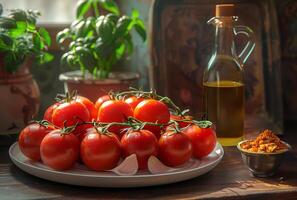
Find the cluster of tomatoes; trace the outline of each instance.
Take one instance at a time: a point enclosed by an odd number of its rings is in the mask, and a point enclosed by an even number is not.
[[[210,127],[201,127],[189,116],[171,114],[169,105],[163,102],[162,99],[156,99],[132,93],[133,95],[121,98],[115,98],[109,95],[102,96],[94,103],[84,97],[80,96],[68,97],[50,106],[44,114],[44,119],[40,122],[33,122],[23,129],[19,137],[19,146],[24,155],[33,160],[37,161],[41,161],[46,165],[56,170],[66,170],[72,168],[76,162],[81,162],[92,170],[99,171],[109,170],[117,166],[120,160],[132,154],[136,154],[139,169],[147,169],[147,161],[150,156],[157,156],[165,165],[173,167],[181,165],[187,162],[192,157],[199,159],[209,154],[214,148],[216,144],[216,138],[214,130]]]

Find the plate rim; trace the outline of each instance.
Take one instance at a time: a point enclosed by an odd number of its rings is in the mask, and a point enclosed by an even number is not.
[[[150,178],[164,176],[170,176],[179,174],[190,173],[197,170],[198,167],[187,169],[168,172],[164,173],[150,174],[146,174],[126,175],[117,175],[115,174],[111,176],[112,175],[108,175],[84,174],[79,174],[75,172],[67,172],[67,170],[63,171],[59,171],[57,170],[44,168],[26,163],[21,161],[15,157],[12,153],[13,150],[18,144],[17,140],[16,142],[12,144],[9,148],[9,153],[10,159],[15,163],[16,162],[29,168],[34,168],[35,170],[47,172],[52,173],[56,173],[62,175],[74,176],[78,177],[99,178],[123,178],[121,179],[130,178]],[[206,164],[198,170],[202,170],[212,165],[216,165],[214,166],[215,168],[218,163],[220,163],[225,153],[223,147],[218,141],[215,148],[213,151],[217,150],[215,149],[217,148],[221,150],[221,154],[219,154],[218,158],[215,160]],[[21,168],[16,164],[18,168],[19,168],[24,171],[22,168]],[[91,172],[95,172],[97,171],[87,170]],[[26,171],[28,174],[32,174],[30,173]],[[45,165],[41,163],[40,161],[41,165]],[[38,161],[33,161],[36,162],[40,162]],[[19,152],[23,154],[21,151]],[[105,172],[100,172],[103,173]]]

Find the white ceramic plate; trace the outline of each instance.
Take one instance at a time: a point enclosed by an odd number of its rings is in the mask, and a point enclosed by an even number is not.
[[[21,153],[18,143],[16,142],[9,148],[9,154],[12,161],[22,170],[32,175],[51,181],[74,185],[97,187],[137,187],[158,185],[172,183],[187,180],[199,176],[208,172],[214,168],[222,159],[224,152],[222,146],[218,143],[213,152],[201,160],[193,159],[186,164],[176,170],[169,172],[157,174],[152,174],[147,171],[139,172],[135,175],[131,176],[121,176],[117,175],[112,172],[97,172],[88,170],[84,165],[78,164],[71,170],[63,171],[58,171],[51,169],[40,162],[35,162],[30,160]]]

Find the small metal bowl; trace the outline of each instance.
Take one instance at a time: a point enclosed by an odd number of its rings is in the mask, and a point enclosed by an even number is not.
[[[243,161],[247,166],[254,176],[259,177],[268,177],[273,176],[278,169],[281,164],[285,154],[287,152],[291,149],[290,145],[282,141],[288,148],[278,152],[272,153],[266,153],[250,152],[241,148],[241,144],[242,144],[248,141],[249,140],[246,140],[239,142],[237,146],[238,149],[241,153]]]

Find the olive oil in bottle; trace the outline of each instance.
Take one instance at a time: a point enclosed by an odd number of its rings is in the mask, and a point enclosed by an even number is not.
[[[244,86],[241,82],[227,81],[221,81],[219,82],[205,82],[203,85],[205,102],[207,102],[206,106],[206,110],[207,116],[209,120],[214,122],[216,127],[217,136],[222,144],[231,145],[238,142],[242,140],[243,135],[244,121]]]
[[[235,8],[234,4],[221,4],[216,6],[215,16],[207,22],[215,26],[215,43],[213,53],[204,72],[203,80],[204,106],[207,119],[213,122],[215,126],[218,140],[223,146],[235,146],[238,142],[242,140],[244,132],[244,64],[256,45],[255,44],[252,30],[245,26],[235,26],[234,23],[239,18],[235,16]],[[238,55],[235,48],[234,36],[242,34],[248,37],[248,41],[245,47]]]

